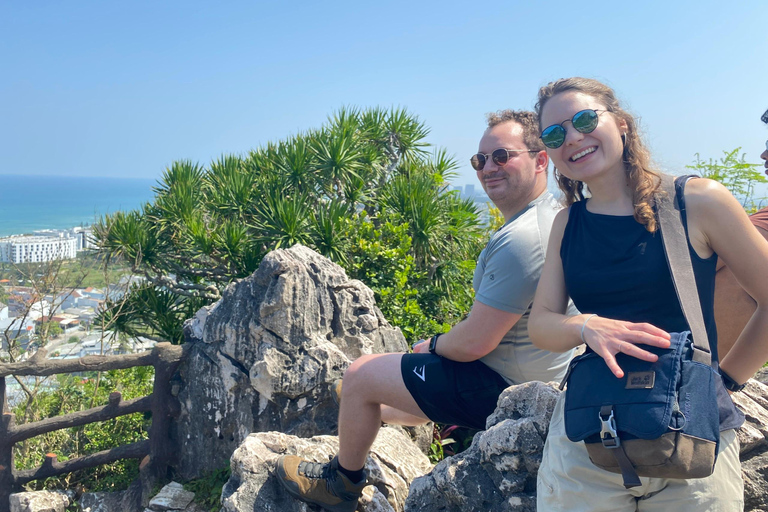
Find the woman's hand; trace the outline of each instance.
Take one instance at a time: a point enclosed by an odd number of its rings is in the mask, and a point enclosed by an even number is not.
[[[617,363],[615,358],[616,354],[621,353],[646,361],[655,362],[659,357],[639,347],[640,344],[664,348],[670,347],[670,334],[648,323],[635,323],[604,318],[595,315],[585,316],[582,332],[582,337],[586,344],[596,353],[602,357],[610,370],[618,378],[622,378],[624,373]]]

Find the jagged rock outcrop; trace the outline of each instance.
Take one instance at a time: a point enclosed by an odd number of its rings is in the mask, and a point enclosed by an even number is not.
[[[142,510],[140,500],[126,500],[125,492],[96,492],[92,493],[84,493],[79,501],[79,505],[81,512],[113,512],[133,510],[137,511]]]
[[[553,384],[532,382],[508,388],[501,394],[496,411],[486,421],[486,430],[476,434],[471,446],[466,451],[442,461],[428,474],[414,480],[404,509],[411,512],[454,511],[468,512],[473,511],[536,511],[535,484],[552,411],[559,392]]]
[[[182,484],[172,482],[162,487],[155,496],[150,498],[146,507],[141,505],[141,496],[126,491],[120,492],[99,492],[83,494],[78,503],[80,511],[87,512],[207,512],[208,508],[194,502],[194,493],[184,490]]]
[[[318,436],[306,439],[275,432],[250,434],[232,456],[231,463],[232,474],[222,493],[222,510],[228,512],[258,511],[263,512],[308,512],[315,509],[292,497],[275,478],[275,461],[283,454],[296,454],[310,460],[321,462],[327,461],[338,451],[338,438],[334,436]],[[381,429],[366,462],[370,485],[366,487],[358,508],[358,512],[402,512],[411,480],[428,472],[432,467],[428,459],[416,446],[407,435],[398,429],[386,428]]]
[[[405,351],[408,346],[401,332],[389,324],[375,304],[373,292],[359,281],[349,279],[342,268],[304,246],[297,245],[287,250],[276,250],[268,254],[254,274],[227,287],[220,301],[200,311],[184,325],[186,341],[192,345],[188,358],[180,365],[176,387],[181,404],[181,414],[174,423],[174,441],[178,446],[177,476],[183,479],[194,478],[211,469],[224,466],[233,452],[251,432],[277,431],[301,437],[336,433],[338,408],[330,398],[330,384],[341,376],[351,361],[363,354]]]
[[[73,498],[66,493],[58,491],[37,491],[33,492],[23,492],[10,495],[10,512],[64,512],[71,502]]]
[[[768,443],[768,386],[756,380],[750,380],[747,386],[743,391],[732,395],[735,404],[745,413],[746,423],[737,431],[741,447],[740,454],[745,493],[745,511],[759,512],[768,509]]]

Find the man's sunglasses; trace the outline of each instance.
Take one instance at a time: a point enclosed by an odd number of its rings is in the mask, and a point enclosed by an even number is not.
[[[581,133],[589,133],[595,130],[598,124],[598,118],[599,112],[605,112],[606,110],[585,109],[576,113],[570,121],[574,129]],[[559,124],[555,124],[547,127],[541,133],[540,138],[545,146],[552,149],[559,148],[564,143],[566,135],[566,130],[563,125],[567,120]]]
[[[490,154],[477,153],[471,157],[470,162],[473,168],[477,171],[482,171],[484,168],[489,156],[495,165],[502,166],[506,164],[510,157],[510,153],[516,153],[523,152],[536,153],[539,151],[533,150],[522,150],[514,149],[512,150],[501,148],[495,150]]]

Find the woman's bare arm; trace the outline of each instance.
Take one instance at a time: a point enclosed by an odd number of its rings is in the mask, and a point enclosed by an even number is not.
[[[604,318],[587,314],[572,316],[565,315],[568,299],[560,253],[561,243],[568,217],[568,210],[563,210],[557,215],[552,228],[545,262],[535,297],[528,326],[531,339],[537,347],[555,352],[563,352],[582,344],[582,331],[585,341],[596,353],[600,355],[617,378],[623,377],[624,373],[616,362],[615,355],[620,352],[646,361],[655,361],[657,356],[639,347],[638,343],[663,347],[669,347],[669,334],[647,323],[634,323]]]
[[[746,382],[768,359],[768,243],[752,225],[740,204],[720,183],[705,179],[695,179],[686,184],[685,195],[689,232],[692,244],[701,257],[707,257],[713,250],[723,260],[743,289],[754,299],[756,306],[754,312],[731,349],[721,362],[721,368],[737,382]]]

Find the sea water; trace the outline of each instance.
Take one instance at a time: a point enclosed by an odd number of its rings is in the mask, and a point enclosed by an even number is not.
[[[154,196],[152,189],[156,184],[156,180],[94,177],[0,175],[0,237],[15,234],[29,234],[36,230],[47,229],[62,229],[93,224],[102,215],[119,211],[127,211],[140,208],[144,203],[151,201]]]

